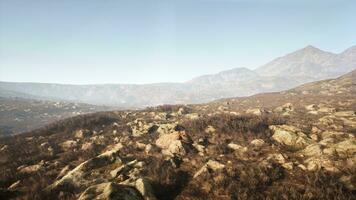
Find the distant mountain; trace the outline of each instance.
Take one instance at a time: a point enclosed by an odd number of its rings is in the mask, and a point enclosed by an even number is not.
[[[323,51],[313,46],[308,46],[304,48],[276,59],[254,70],[250,70],[246,68],[237,68],[214,74],[197,77],[189,81],[182,83],[129,84],[76,85],[36,83],[20,83],[0,82],[0,96],[6,97],[9,96],[13,97],[17,94],[21,97],[28,95],[33,96],[37,99],[56,100],[61,100],[100,105],[118,106],[125,107],[143,107],[164,104],[175,104],[198,103],[208,102],[216,99],[240,96],[247,96],[263,92],[268,92],[279,91],[289,89],[301,84],[314,81],[336,77],[356,69],[356,45],[339,54],[332,53]]]
[[[312,46],[307,46],[307,47],[289,54],[285,56],[278,58],[258,68],[256,72],[263,76],[272,76],[287,77],[291,79],[297,79],[301,83],[311,81],[319,80],[329,78],[333,78],[340,75],[344,74],[356,68],[356,45],[350,48],[339,54],[336,54],[324,51],[321,50]]]

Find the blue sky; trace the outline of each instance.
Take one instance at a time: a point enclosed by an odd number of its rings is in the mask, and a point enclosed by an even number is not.
[[[37,82],[68,83],[77,84],[122,83],[183,82],[195,76],[213,73],[237,67],[245,67],[253,69],[277,57],[311,44],[324,50],[338,53],[351,46],[356,44],[356,0],[295,0],[175,0],[129,0],[125,1],[115,0],[57,0],[0,0],[0,81]]]

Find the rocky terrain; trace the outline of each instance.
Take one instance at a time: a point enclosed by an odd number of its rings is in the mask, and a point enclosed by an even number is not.
[[[17,136],[8,137],[0,139],[0,199],[133,199],[144,200],[167,199],[356,199],[356,70],[338,78],[307,84],[287,91],[254,95],[249,97],[225,99],[205,104],[193,105],[158,106],[136,111],[118,111],[81,115],[54,123],[44,128]]]
[[[108,107],[90,105],[86,104],[74,103],[62,101],[58,101],[38,100],[25,98],[13,97],[0,97],[0,137],[5,135],[16,134],[33,130],[56,121],[62,119],[77,115],[113,109]]]
[[[246,68],[237,68],[214,74],[197,77],[183,83],[127,84],[80,85],[49,84],[41,83],[20,83],[0,82],[0,96],[6,97],[11,96],[21,97],[26,96],[30,96],[37,99],[56,100],[62,100],[99,105],[127,107],[142,107],[166,104],[180,104],[203,103],[222,98],[252,95],[263,92],[274,92],[289,89],[304,83],[330,78],[334,78],[341,75],[356,69],[356,46],[351,47],[338,54],[324,51],[312,46],[311,45],[281,57],[277,58],[255,70],[251,70]]]

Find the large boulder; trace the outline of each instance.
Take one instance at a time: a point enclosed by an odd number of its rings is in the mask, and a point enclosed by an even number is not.
[[[293,126],[285,125],[272,125],[268,127],[274,132],[272,139],[281,144],[295,149],[301,149],[314,142],[309,138],[299,129]]]
[[[163,134],[157,139],[155,144],[159,147],[163,149],[167,149],[170,145],[173,142],[180,139],[180,133],[178,132],[173,132],[175,133]]]
[[[166,155],[173,156],[175,155],[184,156],[187,152],[182,142],[183,141],[178,140],[174,140],[176,141],[172,141],[169,145],[168,148],[163,150],[162,153]]]
[[[87,184],[87,182],[83,177],[87,174],[91,172],[91,170],[105,166],[112,163],[118,159],[119,159],[117,156],[119,151],[123,148],[122,144],[120,143],[116,145],[111,149],[103,153],[96,157],[90,159],[82,163],[69,172],[60,179],[56,181],[46,189],[50,190],[54,189],[69,185],[77,186],[81,186]]]
[[[162,149],[162,153],[166,155],[172,156],[177,155],[183,156],[187,153],[189,144],[191,144],[191,140],[187,134],[183,131],[174,131],[174,132],[166,134],[161,134],[159,138],[157,139],[155,143],[158,147]]]

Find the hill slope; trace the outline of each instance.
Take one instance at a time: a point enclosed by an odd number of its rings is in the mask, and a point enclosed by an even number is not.
[[[152,200],[157,199],[355,199],[356,181],[356,112],[356,70],[340,78],[307,84],[288,91],[260,94],[249,97],[225,99],[206,104],[182,106],[160,106],[137,111],[123,111],[98,113],[79,116],[58,122],[39,130],[18,136],[4,138],[0,139],[0,194],[2,199],[13,197],[23,199],[64,199],[123,198]]]
[[[77,115],[82,114],[95,112],[112,110],[113,108],[101,106],[96,106],[85,104],[74,103],[61,101],[53,101],[30,99],[26,98],[10,97],[0,97],[0,137],[5,135],[16,134],[26,132],[42,127],[58,120]],[[27,95],[23,95],[27,97]]]

